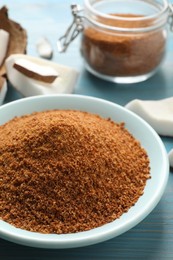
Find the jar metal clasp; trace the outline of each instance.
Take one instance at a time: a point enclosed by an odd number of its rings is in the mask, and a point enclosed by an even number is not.
[[[83,31],[83,19],[84,17],[78,14],[83,10],[80,5],[74,4],[72,4],[71,7],[71,11],[73,16],[73,20],[71,24],[68,28],[64,35],[59,38],[57,42],[58,51],[61,52],[65,52],[72,41],[78,36],[81,31]]]

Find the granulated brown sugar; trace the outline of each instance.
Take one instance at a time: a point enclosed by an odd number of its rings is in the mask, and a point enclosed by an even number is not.
[[[83,231],[91,229],[112,221],[118,218],[131,207],[133,206],[142,194],[148,178],[150,178],[149,160],[145,150],[141,146],[139,142],[126,130],[123,123],[117,124],[108,119],[104,119],[98,116],[84,112],[68,110],[56,110],[52,111],[40,112],[13,119],[0,127],[0,218],[15,226],[23,229],[45,233],[67,233]]]
[[[137,33],[117,32],[111,33],[107,31],[100,28],[89,26],[84,29],[82,40],[82,46],[81,50],[84,57],[88,65],[97,72],[105,75],[118,77],[143,75],[147,74],[151,72],[158,67],[162,60],[164,56],[165,50],[165,44],[166,40],[165,35],[163,28],[157,30],[146,32],[141,31]],[[130,23],[128,19],[123,21],[119,20],[107,19],[100,18],[97,22],[115,27],[122,28],[138,28],[138,29],[147,27],[151,26],[155,23],[152,19],[148,20],[139,20],[133,21]],[[119,15],[117,14],[112,14],[112,16],[119,16],[129,18],[127,17],[133,18],[142,17],[142,16],[130,14]]]

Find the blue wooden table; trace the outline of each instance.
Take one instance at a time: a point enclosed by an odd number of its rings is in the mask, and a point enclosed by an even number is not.
[[[83,62],[79,50],[79,39],[76,40],[70,47],[67,53],[63,54],[59,54],[56,47],[56,41],[64,32],[67,26],[71,21],[70,9],[69,7],[72,1],[68,0],[63,1],[59,0],[14,0],[2,0],[0,4],[8,6],[10,18],[18,22],[27,30],[28,36],[28,41],[27,52],[29,55],[38,56],[36,49],[36,42],[40,37],[45,36],[49,39],[52,44],[54,51],[53,61],[77,68],[80,72],[80,76],[75,89],[75,94],[89,95],[106,99],[119,104],[124,105],[131,100],[135,98],[144,99],[159,99],[173,96],[173,33],[169,32],[169,38],[167,48],[167,53],[165,61],[158,73],[146,82],[129,85],[119,85],[100,80],[89,74],[83,66]],[[168,184],[164,194],[158,205],[147,218],[131,230],[120,236],[103,243],[83,248],[59,250],[51,250],[31,248],[14,244],[0,239],[0,260],[7,260],[11,259],[22,260],[30,259],[34,260],[73,259],[86,259],[90,260],[95,259],[145,259],[150,260],[169,259],[173,259],[173,172],[170,172]],[[11,87],[9,87],[5,102],[9,102],[22,97],[15,90]],[[162,138],[168,152],[173,146],[173,138],[167,138]],[[77,4],[83,1],[77,0]]]

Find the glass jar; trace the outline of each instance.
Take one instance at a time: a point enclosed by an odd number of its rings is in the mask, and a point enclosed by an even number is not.
[[[76,24],[76,28],[70,27],[73,31],[70,40],[66,38],[66,42],[67,46],[82,30],[81,45],[81,53],[84,59],[86,68],[88,71],[100,78],[119,83],[131,83],[143,81],[153,75],[159,67],[163,60],[165,54],[167,33],[166,26],[171,16],[170,11],[173,7],[165,0],[85,0],[84,3],[83,15],[81,15],[81,9],[77,6],[73,4],[73,11],[76,6],[75,12],[73,12],[74,17],[73,25]]]

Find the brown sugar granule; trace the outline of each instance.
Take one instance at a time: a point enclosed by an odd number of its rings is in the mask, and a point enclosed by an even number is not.
[[[158,67],[162,60],[164,56],[165,52],[165,45],[166,41],[165,32],[163,28],[156,30],[144,32],[143,33],[142,29],[154,25],[154,19],[146,20],[134,20],[130,22],[129,20],[122,20],[106,19],[100,18],[99,22],[111,26],[121,28],[130,28],[128,29],[136,28],[141,29],[141,33],[130,33],[116,32],[112,33],[96,28],[89,26],[84,29],[82,40],[82,46],[81,50],[84,57],[88,65],[97,72],[105,75],[112,76],[120,77],[129,76],[137,76],[147,74],[153,71]],[[142,18],[142,16],[131,14],[111,14],[111,16],[119,16],[127,18]]]
[[[139,142],[126,130],[123,123],[115,123],[109,119],[104,119],[98,116],[85,112],[66,110],[53,110],[49,111],[33,113],[33,114],[15,118],[0,127],[0,219],[5,221],[19,228],[44,233],[70,233],[88,230],[112,221],[118,218],[131,207],[133,206],[142,194],[147,180],[150,176],[149,160],[145,150],[141,146]]]

